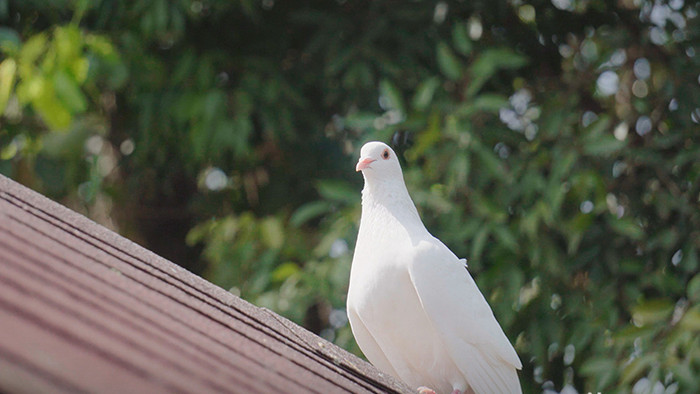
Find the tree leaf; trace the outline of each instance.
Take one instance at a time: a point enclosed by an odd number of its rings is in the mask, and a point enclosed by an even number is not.
[[[60,71],[55,74],[53,79],[55,91],[57,95],[70,111],[74,113],[80,113],[86,110],[87,106],[87,101],[85,97],[75,81],[67,73]]]
[[[286,262],[277,267],[271,274],[271,279],[276,282],[282,282],[291,277],[301,272],[301,269],[297,263],[291,262]]]
[[[628,217],[618,219],[616,218],[609,218],[608,223],[613,230],[619,234],[623,235],[633,240],[639,240],[643,238],[644,232],[640,226],[633,219]]]
[[[417,88],[412,100],[412,104],[415,109],[420,111],[425,110],[429,106],[433,99],[436,90],[440,85],[440,80],[436,77],[430,77],[422,82]]]
[[[496,113],[502,108],[508,104],[508,99],[502,95],[496,94],[482,94],[477,96],[473,103],[474,107],[479,110],[484,111]]]
[[[504,246],[512,252],[516,253],[519,249],[519,244],[516,238],[507,226],[503,225],[498,225],[493,227],[493,232],[495,236],[500,242]]]
[[[280,248],[284,244],[285,236],[284,229],[279,219],[272,217],[267,217],[262,221],[261,226],[261,231],[262,239],[268,248],[276,249]]]
[[[355,204],[359,202],[360,198],[359,190],[356,190],[347,183],[339,180],[321,180],[317,182],[316,187],[320,195],[326,199],[333,201],[346,203],[349,204]]]
[[[596,138],[589,138],[584,141],[584,152],[589,155],[596,156],[608,156],[616,152],[625,147],[626,143],[627,142],[618,140],[611,135],[603,135]]]
[[[470,264],[474,261],[478,261],[481,257],[490,233],[490,227],[487,225],[483,225],[477,233],[474,238],[472,242],[471,258],[469,260]]]
[[[657,323],[666,319],[669,317],[673,310],[673,305],[669,300],[663,299],[657,299],[653,300],[649,300],[641,303],[632,308],[632,317],[636,325],[641,326]]]
[[[387,105],[389,109],[393,109],[398,111],[402,114],[405,114],[405,107],[403,98],[401,93],[399,89],[392,82],[387,79],[383,79],[380,83],[380,99],[385,100]]]
[[[504,181],[507,179],[507,174],[502,162],[492,151],[481,145],[476,145],[474,150],[481,163],[483,167],[482,168],[495,178]]]
[[[19,34],[13,29],[6,27],[0,27],[0,49],[8,54],[13,54],[17,53],[20,49],[21,45],[21,40]]]
[[[476,76],[480,74],[487,75],[492,75],[497,69],[516,69],[522,67],[528,63],[527,57],[521,55],[509,48],[501,48],[492,48],[485,51],[476,59],[471,68],[470,71]]]
[[[71,112],[62,103],[55,94],[53,86],[43,79],[36,80],[38,90],[33,98],[31,102],[33,106],[50,128],[56,130],[65,130],[70,124],[72,120]]]
[[[0,115],[3,114],[11,94],[12,90],[14,86],[14,82],[16,73],[16,64],[15,59],[9,58],[4,60],[0,64]]]
[[[455,47],[459,53],[466,56],[472,51],[472,46],[473,46],[468,34],[466,23],[462,22],[459,22],[454,24],[452,31],[452,41]]]
[[[462,64],[449,47],[443,40],[437,44],[437,61],[441,71],[446,77],[452,80],[456,80],[460,78],[462,74]]]
[[[683,330],[687,330],[696,332],[700,331],[700,305],[696,305],[686,311],[683,317],[679,323],[679,325]]]
[[[700,303],[700,273],[698,273],[688,282],[687,289],[687,295],[690,300],[697,303]]]
[[[634,359],[630,363],[626,365],[622,371],[621,378],[622,383],[626,384],[636,380],[644,372],[651,367],[654,363],[658,362],[658,354],[648,354],[641,357]]]
[[[519,54],[508,48],[492,48],[481,53],[472,64],[469,69],[469,73],[472,78],[471,82],[467,89],[467,95],[472,96],[478,92],[485,83],[500,69],[517,69],[527,64],[527,58]]]
[[[299,227],[309,221],[330,211],[331,207],[332,207],[330,203],[326,201],[321,200],[307,203],[298,208],[292,215],[290,219],[290,224],[295,227]]]

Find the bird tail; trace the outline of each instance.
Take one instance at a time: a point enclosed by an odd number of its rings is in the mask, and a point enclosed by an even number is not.
[[[488,354],[484,354],[475,347],[474,346],[469,353],[461,353],[464,357],[472,360],[465,361],[455,363],[460,366],[468,366],[468,368],[460,368],[470,386],[476,394],[498,393],[521,394],[522,392],[517,372],[514,366],[501,359]]]

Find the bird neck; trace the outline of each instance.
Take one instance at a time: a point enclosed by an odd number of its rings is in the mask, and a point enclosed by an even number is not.
[[[362,210],[361,225],[366,221],[372,218],[384,220],[394,220],[410,231],[426,231],[415,206],[408,192],[403,179],[393,180],[386,180],[379,181],[375,179],[373,182],[365,182],[365,186],[362,192]]]

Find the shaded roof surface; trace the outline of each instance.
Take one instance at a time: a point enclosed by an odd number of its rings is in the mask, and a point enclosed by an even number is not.
[[[256,307],[80,215],[0,175],[0,392],[238,392],[253,393],[411,392],[406,386],[379,372],[369,364],[268,310]]]

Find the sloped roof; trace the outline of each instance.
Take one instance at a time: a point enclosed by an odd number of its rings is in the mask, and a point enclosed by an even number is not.
[[[412,392],[406,386],[379,372],[369,364],[267,309],[258,308],[78,214],[0,175],[0,392],[234,392],[257,393]]]

